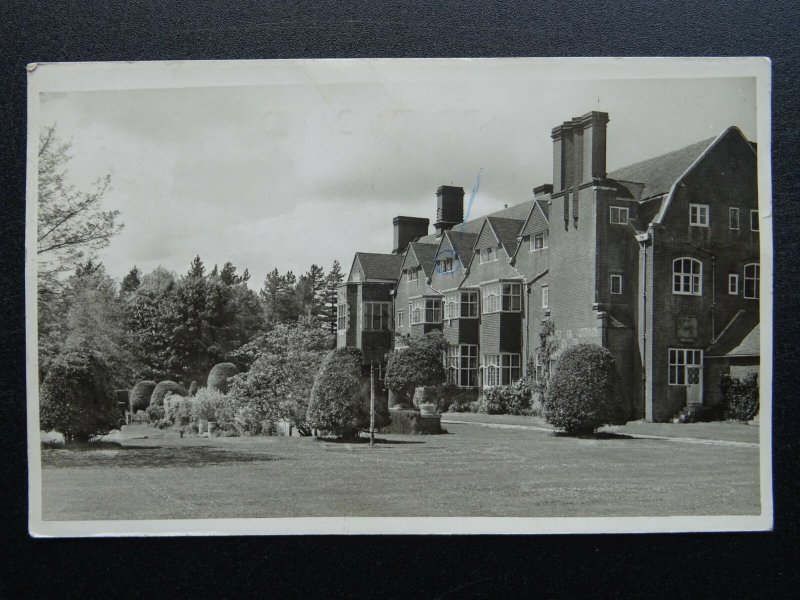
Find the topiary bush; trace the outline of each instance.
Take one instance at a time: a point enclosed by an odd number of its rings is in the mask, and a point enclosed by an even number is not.
[[[52,363],[40,388],[40,425],[43,431],[56,431],[62,434],[66,441],[87,442],[91,437],[105,434],[122,425],[122,419],[116,406],[116,400],[108,367],[101,357],[90,350],[81,348],[66,352],[58,356]]]
[[[153,390],[150,400],[150,405],[156,404],[157,405],[163,405],[163,401],[167,394],[176,394],[182,396],[186,395],[185,389],[179,384],[173,381],[166,380],[158,383]]]
[[[134,414],[139,411],[144,411],[149,406],[153,392],[156,387],[156,381],[144,380],[136,383],[129,393],[129,401],[130,411]]]
[[[726,418],[741,421],[749,421],[759,414],[759,389],[757,373],[750,373],[745,378],[740,379],[727,376],[723,381],[722,386]]]
[[[597,345],[587,344],[579,344],[565,349],[558,360],[550,380],[543,404],[544,414],[547,421],[571,435],[591,433],[604,424],[625,423],[625,403],[618,381],[614,359],[607,349]]]
[[[426,333],[420,337],[404,337],[405,347],[392,352],[388,357],[385,379],[386,388],[392,391],[398,404],[403,407],[413,407],[413,398],[416,388],[441,385],[446,381],[446,372],[442,363],[442,357],[447,347],[447,343],[439,330]]]
[[[360,377],[362,357],[361,351],[355,348],[343,347],[330,352],[323,362],[313,384],[306,420],[311,428],[329,432],[343,438],[354,438],[361,429],[369,426],[369,412],[364,410],[365,405]]]
[[[207,384],[207,388],[215,389],[223,394],[227,394],[229,389],[229,378],[236,375],[240,372],[234,363],[219,363],[214,366],[209,373]]]

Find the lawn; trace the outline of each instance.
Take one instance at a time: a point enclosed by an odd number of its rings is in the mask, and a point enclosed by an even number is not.
[[[145,426],[128,426],[119,446],[107,445],[96,450],[42,449],[43,520],[333,516],[642,516],[759,514],[758,447],[754,444],[729,445],[607,435],[601,439],[580,439],[555,436],[549,431],[448,423],[449,435],[433,436],[380,435],[375,449],[363,443],[347,444],[308,438],[183,438]],[[682,436],[686,430],[674,424],[675,431]]]

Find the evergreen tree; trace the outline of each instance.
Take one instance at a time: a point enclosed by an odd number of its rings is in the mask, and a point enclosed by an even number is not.
[[[250,280],[251,276],[248,269],[249,268],[245,268],[240,279],[240,283],[246,283]]]
[[[218,277],[219,275],[218,267],[216,263],[215,264],[210,274],[208,275],[211,277]]]
[[[237,284],[241,282],[241,278],[236,273],[236,268],[231,261],[227,261],[224,265],[220,274],[220,278],[223,283],[227,285],[233,285]]]
[[[187,276],[191,278],[200,278],[204,277],[205,273],[205,268],[204,264],[199,255],[195,255],[197,256],[192,260]]]
[[[331,269],[325,278],[325,282],[323,294],[323,313],[325,322],[328,324],[331,333],[337,334],[337,307],[338,301],[337,297],[338,291],[338,287],[344,279],[340,264],[335,259]]]
[[[141,272],[135,264],[134,266],[122,280],[120,291],[121,295],[128,294],[138,289],[141,283]]]

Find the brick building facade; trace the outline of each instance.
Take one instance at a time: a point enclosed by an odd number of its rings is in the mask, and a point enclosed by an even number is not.
[[[582,342],[603,345],[613,353],[633,419],[668,420],[687,405],[719,403],[719,377],[726,372],[758,369],[759,250],[756,149],[735,126],[713,138],[607,173],[606,164],[607,113],[591,112],[553,128],[553,182],[535,187],[533,198],[480,218],[463,221],[464,188],[442,185],[437,191],[437,219],[430,234],[428,219],[399,216],[394,219],[394,251],[384,254],[357,253],[347,281],[339,288],[339,345],[361,347],[367,364],[385,365],[386,354],[402,344],[403,335],[420,335],[432,329],[441,329],[450,346],[445,361],[452,382],[476,398],[481,387],[508,384],[532,370],[549,369],[539,352],[542,323],[551,322],[558,349]]]

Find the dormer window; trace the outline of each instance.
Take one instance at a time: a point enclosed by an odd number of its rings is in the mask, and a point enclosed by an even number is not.
[[[415,269],[410,269],[406,271],[407,277],[407,281],[412,282],[416,282],[418,279],[418,269],[413,268]]]
[[[548,236],[546,232],[542,232],[534,235],[530,238],[530,250],[531,252],[544,249],[548,247]]]
[[[494,247],[490,247],[488,248],[484,248],[479,251],[480,261],[481,264],[496,261],[496,252]]]
[[[440,259],[439,263],[440,267],[440,271],[444,273],[450,273],[454,271],[454,259],[451,257]]]
[[[628,224],[629,220],[629,210],[627,207],[611,206],[609,207],[610,213],[610,224]]]
[[[690,204],[690,225],[692,226],[709,227],[709,206],[702,204]]]

